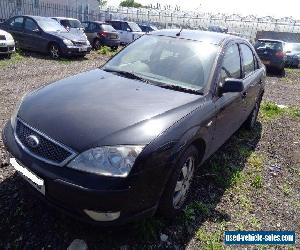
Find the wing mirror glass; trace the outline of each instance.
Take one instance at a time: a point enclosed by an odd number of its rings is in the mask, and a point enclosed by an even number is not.
[[[221,84],[220,88],[220,92],[221,94],[226,93],[233,93],[242,92],[244,89],[244,85],[242,80],[240,79],[227,78],[223,84]]]

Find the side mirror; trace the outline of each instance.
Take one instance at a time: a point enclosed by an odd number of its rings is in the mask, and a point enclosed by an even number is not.
[[[126,31],[131,32],[132,30],[130,28],[126,28]]]
[[[36,33],[39,33],[41,31],[37,28],[32,30],[32,31]]]
[[[242,80],[240,79],[227,78],[224,83],[220,86],[220,94],[227,93],[231,93],[236,92],[234,93],[241,92],[244,90],[244,85]]]

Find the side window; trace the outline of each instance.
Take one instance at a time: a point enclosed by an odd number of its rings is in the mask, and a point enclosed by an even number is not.
[[[128,29],[131,30],[128,24],[129,23],[123,22],[121,24],[121,29],[124,31],[128,31]]]
[[[89,24],[88,22],[87,22],[82,22],[83,29],[84,28],[87,32]]]
[[[248,46],[244,44],[240,44],[241,52],[242,50],[243,61],[243,65],[244,73],[245,77],[252,73],[255,69],[254,56],[252,50]]]
[[[92,32],[98,32],[100,28],[99,29],[99,25],[94,23],[90,23],[89,30]]]
[[[240,79],[241,77],[241,66],[239,49],[237,45],[237,44],[233,45],[232,45],[225,50],[223,62],[221,68],[221,81],[224,82],[226,78],[233,78]]]
[[[26,18],[24,28],[26,29],[24,30],[31,31],[38,29],[38,27],[34,21],[32,19]]]
[[[14,18],[9,24],[11,27],[18,29],[22,29],[23,21],[24,18],[22,17],[18,17]]]
[[[112,25],[114,29],[119,30],[121,30],[121,23],[119,22],[111,22],[111,26]]]

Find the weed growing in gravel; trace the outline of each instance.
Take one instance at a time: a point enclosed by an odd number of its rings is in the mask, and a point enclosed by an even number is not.
[[[201,249],[210,250],[219,250],[224,249],[221,242],[222,242],[222,237],[226,227],[226,226],[224,222],[222,223],[217,224],[217,228],[212,232],[204,229],[198,229],[195,234],[197,240],[201,242]]]
[[[210,214],[210,210],[209,205],[203,203],[199,201],[195,201],[187,206],[184,210],[183,216],[184,221],[188,223],[194,221],[197,215],[198,216],[207,216]]]
[[[4,67],[15,64],[19,62],[23,59],[24,59],[24,57],[21,51],[17,50],[13,55],[12,53],[11,59],[1,59],[0,62],[0,67]]]
[[[261,175],[256,175],[252,181],[251,186],[252,186],[257,189],[262,188],[263,186],[263,179]]]
[[[262,118],[267,119],[273,119],[285,114],[289,115],[291,117],[300,119],[300,109],[295,107],[289,107],[283,108],[279,107],[276,103],[267,101],[269,102],[264,102],[261,104],[260,111]]]
[[[292,191],[289,185],[288,184],[284,184],[282,188],[282,190],[284,194],[284,195],[288,196]]]
[[[98,51],[99,54],[111,56],[115,55],[117,52],[117,50],[114,50],[109,47],[106,46],[102,46]]]
[[[264,158],[261,154],[258,154],[254,152],[252,153],[251,154],[247,160],[248,164],[254,169],[252,170],[261,171],[263,166]]]

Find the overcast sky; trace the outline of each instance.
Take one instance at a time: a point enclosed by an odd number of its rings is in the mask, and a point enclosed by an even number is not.
[[[160,6],[169,5],[173,6],[177,5],[181,6],[181,10],[194,10],[197,8],[205,12],[224,13],[233,13],[238,14],[247,15],[251,14],[261,16],[268,16],[281,17],[292,16],[297,19],[300,19],[300,0],[286,0],[282,1],[276,0],[215,0],[159,0],[155,1],[147,0],[134,0],[144,5],[153,4],[158,2],[162,5]],[[108,0],[108,5],[118,6],[121,0]],[[198,7],[201,5],[201,8]]]

